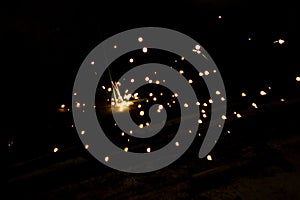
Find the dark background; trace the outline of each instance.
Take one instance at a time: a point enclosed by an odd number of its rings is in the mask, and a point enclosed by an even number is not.
[[[76,171],[85,167],[72,168],[73,172],[78,175],[78,179],[65,178],[61,184],[41,187],[38,199],[48,195],[52,188],[60,188],[57,198],[70,198],[68,190],[60,189],[87,179],[86,177],[100,176],[97,171],[100,163],[94,162],[84,151],[74,129],[70,129],[72,118],[70,113],[62,114],[57,111],[61,104],[71,107],[72,86],[77,72],[83,60],[94,47],[107,38],[117,33],[133,28],[151,26],[170,28],[181,32],[197,40],[206,50],[215,61],[223,77],[228,97],[229,115],[237,109],[246,110],[251,108],[251,100],[266,106],[257,112],[252,112],[244,122],[229,121],[228,129],[244,133],[230,136],[231,142],[224,141],[230,155],[235,147],[234,143],[239,140],[254,141],[251,145],[255,144],[263,145],[266,138],[274,140],[274,135],[288,135],[287,138],[297,135],[299,129],[295,125],[299,119],[298,115],[299,97],[299,83],[294,79],[300,75],[295,48],[296,24],[296,8],[285,1],[274,1],[266,3],[261,1],[222,0],[202,1],[192,0],[188,1],[99,1],[95,2],[81,1],[64,2],[58,1],[26,1],[3,3],[0,8],[0,28],[2,56],[1,79],[1,105],[2,121],[0,129],[1,133],[1,149],[5,165],[7,164],[10,173],[4,173],[9,182],[10,191],[19,190],[31,197],[36,193],[28,189],[20,189],[29,182],[34,182],[32,187],[36,187],[34,180],[29,178],[19,182],[13,180],[40,170],[38,181],[47,182],[55,182],[51,179],[40,178],[49,174],[43,170],[45,166],[74,159],[79,154],[91,161],[91,166],[96,172],[86,175]],[[104,167],[108,172],[103,179],[123,180],[124,176],[130,180],[130,175],[118,174]],[[62,150],[60,159],[52,157],[53,148],[57,146]],[[260,89],[267,91],[268,86],[272,87],[270,94],[263,98],[259,94]],[[154,175],[150,174],[136,179],[157,181]],[[80,192],[75,187],[70,190],[74,198],[81,198]],[[95,188],[87,183],[84,192],[93,194]],[[201,162],[206,170],[223,165],[215,162],[213,167]],[[242,102],[240,93],[245,91],[250,99]],[[189,199],[199,196],[190,191],[185,197]],[[54,167],[54,174],[59,177],[62,169]],[[40,164],[32,163],[17,166],[32,159]],[[284,39],[285,43],[281,45],[273,42],[279,39]],[[150,188],[145,193],[156,199]],[[278,105],[281,98],[286,100],[285,106]],[[166,175],[173,170],[172,166],[163,171]],[[129,192],[132,198],[142,196]],[[257,142],[258,135],[263,135],[261,142]],[[166,185],[175,180],[166,178]],[[7,146],[13,139],[14,143],[12,147]],[[69,136],[73,142],[65,142]],[[178,188],[182,183],[176,179]],[[96,188],[101,191],[101,183]],[[77,150],[64,151],[64,148]],[[196,159],[187,156],[186,160]],[[101,194],[94,192],[96,198]],[[188,170],[183,167],[181,173]],[[112,187],[114,183],[106,183]],[[108,194],[107,198],[115,198]]]

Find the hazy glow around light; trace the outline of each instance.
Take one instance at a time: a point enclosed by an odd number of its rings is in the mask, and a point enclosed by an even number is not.
[[[211,155],[207,155],[207,160],[211,161],[212,159]]]

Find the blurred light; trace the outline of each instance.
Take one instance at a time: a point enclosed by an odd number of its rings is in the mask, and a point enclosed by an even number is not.
[[[141,37],[139,37],[138,40],[138,42],[143,42],[143,38]]]
[[[222,19],[222,16],[220,15],[219,14],[218,19]]]
[[[75,96],[78,94],[75,92],[72,94]]]
[[[243,97],[247,96],[245,95],[247,94],[243,92],[241,95]]]
[[[199,72],[199,76],[203,76],[204,74],[201,72]]]
[[[182,70],[180,70],[179,73],[182,74],[185,72]]]
[[[149,77],[145,77],[145,81],[149,82],[147,81],[149,81]]]
[[[104,162],[108,162],[109,161],[109,157],[107,155],[104,160],[106,161]]]
[[[89,147],[89,145],[87,143],[85,146],[85,149],[88,149]]]
[[[78,108],[80,108],[80,103],[78,102],[77,101],[75,107]]]
[[[268,94],[264,91],[260,91],[260,95],[264,96],[264,95]]]
[[[156,101],[158,99],[155,97],[154,96],[153,101]]]
[[[205,114],[203,114],[203,118],[207,118],[207,115]]]
[[[300,82],[298,81],[300,81],[300,77],[296,77],[296,81]]]
[[[237,114],[237,118],[241,118],[242,117],[241,114]]]
[[[225,101],[226,99],[223,97],[221,97],[221,101]]]
[[[180,145],[179,142],[175,142],[175,146],[179,147],[178,146]]]
[[[147,149],[148,154],[149,153],[151,152],[151,148],[149,146]]]
[[[185,59],[182,55],[181,60],[183,61]]]
[[[178,97],[178,94],[176,93],[174,93],[174,97]]]
[[[141,108],[141,104],[140,105],[139,103],[138,108]]]
[[[190,79],[188,82],[191,84],[194,82]]]
[[[207,103],[203,103],[203,106],[206,106],[204,107],[208,106]]]
[[[132,59],[131,57],[129,60],[130,63],[133,63],[134,61],[133,57]]]
[[[216,91],[216,95],[220,95],[221,94],[220,91]]]
[[[134,81],[134,79],[131,79],[130,82],[133,83]]]
[[[211,99],[209,99],[209,103],[211,103],[212,105],[213,101],[212,99]]]
[[[147,53],[147,48],[145,47],[143,47],[142,51],[145,53]]]
[[[146,126],[149,126],[150,125],[149,122],[146,122]]]
[[[160,82],[158,80],[154,83],[159,84],[160,84]]]
[[[184,103],[184,107],[187,108],[188,106],[188,104],[186,103]]]
[[[84,135],[85,133],[85,131],[83,129],[81,132],[81,135]]]
[[[199,119],[198,122],[199,124],[203,123],[201,119]]]
[[[159,105],[158,107],[161,111],[163,109],[163,105]]]
[[[196,102],[196,105],[199,106],[200,106],[200,102]]]
[[[124,150],[126,152],[128,152],[128,147],[125,147]]]
[[[228,118],[224,115],[223,114],[221,118],[224,120],[226,120]]]
[[[114,45],[115,50],[117,47],[117,45]]]
[[[64,103],[63,105],[62,103],[61,108],[64,109],[65,107]]]
[[[188,131],[191,135],[192,131],[191,130]]]
[[[153,93],[149,93],[149,96],[152,97],[153,95]]]
[[[109,93],[110,92],[113,90],[110,88],[107,89]]]
[[[96,63],[93,61],[92,60],[91,65],[94,65]]]
[[[123,132],[122,131],[121,136],[124,136],[126,134]]]
[[[286,99],[281,99],[282,102],[286,101],[284,100]]]
[[[204,73],[206,76],[209,75],[209,71],[206,70]]]
[[[139,128],[143,128],[144,126],[145,125],[141,124],[140,123]]]
[[[54,153],[58,152],[58,150],[59,150],[56,146],[53,150]]]
[[[252,103],[252,106],[257,109],[258,108],[256,104],[257,103]]]

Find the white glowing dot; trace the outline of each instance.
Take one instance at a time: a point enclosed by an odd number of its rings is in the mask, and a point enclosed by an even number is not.
[[[246,93],[243,92],[242,94],[241,92],[241,96],[244,97],[246,96]]]
[[[206,70],[204,73],[206,76],[209,75],[209,71]]]
[[[141,108],[141,104],[138,104],[138,108]]]
[[[147,98],[146,102],[148,103],[149,101]]]
[[[58,150],[59,150],[56,146],[53,150],[54,153],[58,152]]]
[[[219,14],[218,19],[221,19],[223,17],[220,15]]]
[[[196,105],[199,106],[200,106],[200,102],[196,102]]]
[[[140,123],[139,128],[143,128],[144,126],[145,125],[141,124]]]
[[[132,79],[130,81],[131,83],[135,83],[133,82],[136,80]]]
[[[145,77],[145,81],[149,81],[149,77]]]
[[[271,90],[271,87],[269,85],[268,89]]]
[[[203,103],[203,106],[206,106],[204,107],[208,106],[207,103]]]
[[[260,95],[264,96],[264,95],[268,94],[264,91],[260,91]]]
[[[138,40],[138,42],[143,42],[143,38],[141,37],[139,37]]]
[[[111,105],[114,106],[115,104],[115,102],[111,102]]]
[[[230,134],[232,132],[228,130],[227,133]]]
[[[212,159],[211,155],[207,155],[207,160],[211,161]]]
[[[152,80],[149,80],[149,83],[152,83]]]
[[[72,94],[75,96],[78,94],[75,92]]]
[[[81,132],[81,135],[84,135],[85,133],[85,131],[83,129]]]
[[[160,96],[163,96],[163,93],[160,93]]]
[[[205,114],[203,114],[203,118],[207,118],[207,115]]]
[[[174,93],[174,97],[178,97],[178,94],[176,93]]]
[[[212,105],[213,101],[212,99],[211,99],[209,99],[209,103],[211,103]]]
[[[128,152],[129,149],[127,148],[129,147],[125,147],[124,150],[126,152]]]
[[[242,117],[241,114],[238,113],[237,116],[237,118],[241,118]]]
[[[181,59],[182,60],[186,59],[182,56]]]
[[[63,103],[61,106],[62,109],[66,107],[65,106]]]
[[[117,47],[117,45],[114,45],[115,50]]]
[[[193,83],[193,80],[190,79],[188,82],[191,84]]]
[[[83,105],[84,108],[86,104],[85,103],[81,104]]]
[[[148,122],[146,122],[146,126],[149,126],[151,124]]]
[[[157,73],[155,70],[154,74],[156,75]]]
[[[145,47],[143,47],[142,51],[145,53],[147,53],[148,49]]]
[[[87,143],[85,146],[85,149],[88,149],[89,147],[89,145]]]
[[[104,160],[106,161],[104,162],[108,162],[109,161],[109,157],[107,155]]]
[[[184,107],[187,108],[188,106],[188,104],[186,103],[184,103]]]
[[[286,101],[284,100],[286,99],[281,99],[282,102]]]
[[[126,88],[125,93],[128,93],[129,90],[127,89]]]
[[[93,61],[92,60],[91,65],[94,65],[96,63]]]
[[[159,84],[160,84],[160,82],[158,80],[154,83]]]
[[[258,108],[256,103],[252,103],[252,105],[254,108]]]
[[[72,123],[71,127],[73,128],[74,126]]]
[[[298,81],[300,81],[300,77],[296,77],[296,81],[300,82]]]
[[[130,142],[130,139],[126,140],[129,142]]]
[[[200,50],[201,46],[197,44],[196,46],[195,44],[195,49],[198,50]]]
[[[131,130],[128,132],[131,134],[133,134],[133,131]]]
[[[191,134],[192,132],[192,130],[187,131]]]
[[[198,122],[199,124],[203,123],[201,119],[199,119]]]
[[[237,113],[238,112],[234,112],[235,116]]]
[[[175,142],[175,146],[179,147],[178,146],[180,145],[179,142]]]
[[[173,99],[172,103],[175,104],[176,103]]]
[[[180,70],[179,73],[182,74],[185,72],[182,70]]]
[[[198,136],[201,137],[201,133],[198,133]]]
[[[130,63],[133,63],[134,61],[133,57],[132,59],[131,57],[129,60]]]
[[[163,105],[159,105],[158,107],[161,111],[163,109]]]
[[[123,132],[122,131],[121,136],[124,136],[126,134]]]
[[[222,93],[220,91],[216,91],[216,95],[220,95]]]
[[[149,153],[151,152],[151,148],[149,146],[147,149],[148,154]]]
[[[199,72],[199,76],[203,76],[204,75],[203,72]]]
[[[213,69],[213,73],[216,73],[218,71],[214,70]]]
[[[154,96],[153,101],[156,101],[158,99],[155,97]]]
[[[101,88],[105,90],[105,86],[101,86],[103,87]]]
[[[221,118],[224,120],[226,120],[228,118],[224,115],[223,114]]]
[[[222,127],[219,123],[218,127],[221,128]]]
[[[112,91],[112,88],[109,88],[107,89],[109,93],[110,92]]]
[[[205,110],[203,109],[200,111],[203,113],[205,113]]]
[[[248,40],[251,41],[251,37],[249,37]]]
[[[221,97],[221,101],[225,101],[226,99],[223,97]]]
[[[149,96],[152,97],[153,95],[153,93],[149,93]]]

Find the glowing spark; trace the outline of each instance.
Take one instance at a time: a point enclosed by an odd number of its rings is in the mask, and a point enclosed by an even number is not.
[[[75,107],[78,108],[80,108],[80,104],[81,103],[77,102]]]
[[[185,59],[182,55],[181,60],[183,61]]]
[[[89,145],[87,143],[85,146],[85,149],[88,149],[89,147]]]
[[[158,80],[154,83],[159,84],[160,84],[160,82]]]
[[[237,113],[238,112],[234,112],[235,116]]]
[[[61,108],[64,109],[65,107],[64,103],[63,105],[62,103]]]
[[[207,118],[207,115],[205,114],[203,114],[203,118]]]
[[[94,65],[96,63],[93,61],[92,60],[91,65]]]
[[[212,105],[213,101],[212,99],[211,99],[209,99],[209,103],[211,103]]]
[[[241,118],[242,117],[241,114],[238,113],[237,116],[237,118]]]
[[[221,97],[221,101],[225,101],[226,99],[223,97]]]
[[[279,43],[280,45],[286,42],[284,41],[286,40],[280,39],[276,41],[273,42],[275,43]]]
[[[173,101],[171,102],[174,104],[177,102]]]
[[[204,103],[203,106],[207,107],[208,106],[207,103]]]
[[[139,37],[138,40],[138,42],[143,42],[143,38],[141,37]]]
[[[115,50],[117,47],[117,45],[114,45]]]
[[[133,131],[131,130],[128,132],[131,134],[133,134]]]
[[[243,97],[247,96],[245,95],[247,94],[243,92],[241,95]]]
[[[203,113],[205,113],[205,110],[203,109],[200,111]]]
[[[126,134],[123,132],[122,131],[121,136],[124,136]]]
[[[256,103],[252,103],[252,106],[257,109],[258,108]]]
[[[140,123],[139,128],[143,128],[144,126],[145,125],[141,124]]]
[[[206,76],[209,75],[209,71],[206,70],[204,73]]]
[[[300,77],[296,77],[296,81],[299,82],[300,81]]]
[[[281,99],[281,102],[284,102],[285,100],[286,99]]]
[[[184,103],[184,107],[187,108],[188,106],[188,104],[186,103]]]
[[[147,48],[145,47],[143,47],[142,51],[144,52],[142,53],[147,53]]]
[[[145,81],[148,82],[149,81],[149,77],[145,77]]]
[[[149,80],[149,83],[152,83],[152,80]]]
[[[109,93],[110,92],[112,91],[112,88],[109,88],[107,89]]]
[[[163,93],[160,93],[160,96],[163,96]]]
[[[146,126],[149,126],[150,125],[149,122],[146,122]]]
[[[221,118],[224,120],[226,120],[228,118],[224,115],[223,114]]]
[[[126,152],[128,152],[128,147],[125,147],[124,150]]]
[[[148,154],[149,153],[151,152],[151,148],[149,146],[147,149]]]
[[[248,40],[251,41],[252,40],[249,36]]]
[[[149,93],[149,96],[152,97],[153,95],[153,93]]]
[[[220,95],[221,94],[220,91],[216,91],[216,95]]]
[[[178,94],[176,93],[174,93],[174,97],[178,97]]]
[[[230,134],[232,132],[228,130],[227,133]]]
[[[219,123],[218,127],[221,128],[222,127]]]
[[[75,96],[78,94],[75,92],[72,94]]]
[[[268,89],[271,90],[271,87],[269,85]]]
[[[144,111],[140,111],[140,116],[144,116]]]
[[[191,130],[188,131],[191,135],[192,131]]]
[[[188,82],[191,84],[194,82],[190,79]]]
[[[130,63],[133,63],[134,61],[133,57],[132,59],[131,57],[129,60]]]
[[[218,19],[221,19],[223,17],[220,15],[219,14]]]
[[[199,45],[195,45],[195,49],[198,50],[200,50],[201,46]]]
[[[196,105],[199,106],[200,106],[200,102],[196,102]]]
[[[178,146],[180,145],[179,142],[175,142],[175,146],[179,147]]]
[[[213,69],[213,73],[216,73],[218,71],[214,70]]]
[[[109,161],[109,157],[107,155],[104,160],[106,161],[104,162],[108,162]]]
[[[133,83],[134,83],[134,79],[131,79],[130,82]]]
[[[162,110],[163,109],[163,105],[159,105],[158,108],[158,109]]]
[[[81,132],[81,135],[84,135],[85,133],[85,131],[83,129]]]
[[[141,104],[140,105],[139,103],[138,108],[141,108]]]
[[[212,159],[211,155],[207,155],[207,160],[211,161]]]
[[[199,72],[199,76],[203,76],[204,74],[201,72]]]
[[[185,72],[182,70],[180,70],[179,73],[182,74]]]
[[[199,119],[198,122],[200,124],[202,124],[203,123],[201,119]]]
[[[156,101],[158,99],[155,97],[154,96],[153,101]]]
[[[198,136],[201,137],[201,133],[198,133]]]
[[[264,96],[264,95],[268,94],[264,91],[260,91],[260,95]]]

